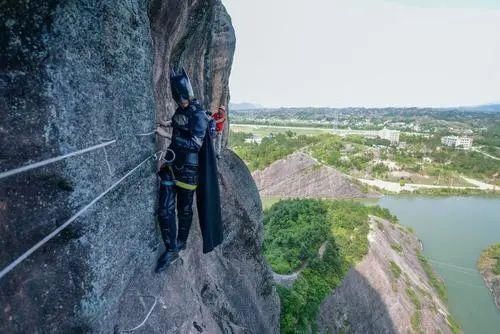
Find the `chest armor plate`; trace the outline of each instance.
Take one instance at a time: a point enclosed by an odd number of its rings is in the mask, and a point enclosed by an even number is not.
[[[188,130],[189,126],[189,117],[183,113],[179,112],[178,112],[176,113],[175,113],[172,120],[173,120],[173,126],[174,128],[178,128],[184,130]]]

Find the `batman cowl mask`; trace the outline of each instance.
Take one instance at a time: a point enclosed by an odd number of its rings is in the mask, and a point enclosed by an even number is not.
[[[172,96],[179,106],[183,100],[191,101],[194,97],[193,89],[188,76],[186,72],[183,68],[180,74],[178,74],[173,70],[171,70],[170,75],[170,81]]]

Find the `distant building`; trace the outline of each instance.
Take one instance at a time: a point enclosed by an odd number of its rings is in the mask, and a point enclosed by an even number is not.
[[[441,143],[446,146],[453,147],[455,146],[457,139],[457,137],[455,136],[446,136],[441,138]]]
[[[470,137],[458,137],[455,147],[461,147],[466,150],[470,150],[472,147],[473,139]]]
[[[470,150],[472,147],[473,141],[474,140],[470,137],[446,136],[441,138],[441,143],[446,146],[450,147],[461,148],[466,150]]]

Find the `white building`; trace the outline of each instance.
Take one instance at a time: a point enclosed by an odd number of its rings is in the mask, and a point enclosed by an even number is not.
[[[450,147],[461,148],[466,150],[470,150],[472,148],[473,140],[471,137],[464,137],[450,136],[446,136],[441,138],[441,142],[442,144]]]
[[[441,138],[441,143],[446,146],[453,147],[455,146],[458,137],[454,136],[446,136]]]
[[[458,137],[455,147],[460,147],[466,150],[470,150],[472,147],[473,139],[470,137]]]

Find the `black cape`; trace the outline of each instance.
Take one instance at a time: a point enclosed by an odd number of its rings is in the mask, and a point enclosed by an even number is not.
[[[212,141],[207,131],[203,144],[199,152],[199,175],[198,186],[196,191],[197,205],[199,220],[203,241],[203,253],[207,253],[211,251],[218,245],[222,243],[223,239],[223,231],[221,209],[220,194],[218,180],[218,175],[216,159]]]

